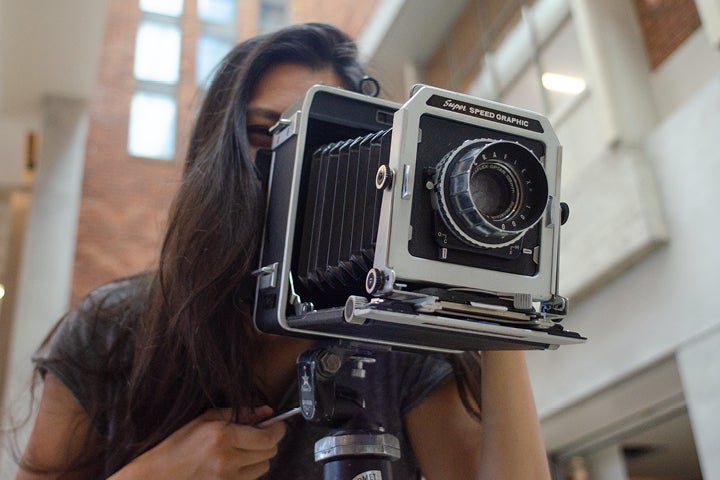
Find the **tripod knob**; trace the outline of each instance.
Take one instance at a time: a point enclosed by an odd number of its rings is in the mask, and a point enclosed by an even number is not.
[[[356,363],[352,370],[351,375],[356,378],[366,378],[365,364],[372,364],[376,362],[376,358],[355,355],[349,358]]]

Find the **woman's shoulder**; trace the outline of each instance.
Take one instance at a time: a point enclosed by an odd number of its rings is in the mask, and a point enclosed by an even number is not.
[[[409,376],[417,378],[418,377],[428,376],[433,377],[446,375],[452,368],[447,354],[432,352],[398,351],[394,350],[381,355],[381,361],[391,367],[390,371],[407,379]]]
[[[85,313],[90,313],[94,312],[101,313],[105,311],[137,305],[146,303],[152,278],[152,272],[143,272],[127,277],[117,279],[102,285],[89,292],[81,301],[76,309],[77,311]]]
[[[109,333],[135,328],[142,313],[147,307],[151,278],[151,273],[141,273],[128,277],[118,279],[98,287],[89,293],[80,303],[77,307],[66,315],[66,319],[75,329],[105,331]]]
[[[146,307],[152,275],[148,273],[142,273],[107,283],[93,290],[82,299],[77,306],[66,313],[52,330],[35,356],[35,360],[41,363],[57,357],[84,359],[103,357],[115,351],[118,343],[127,344],[128,337],[134,337],[141,316]]]
[[[127,374],[131,370],[135,349],[136,331],[146,306],[152,274],[139,274],[113,281],[91,291],[78,305],[63,316],[34,355],[33,359],[37,370],[42,376],[50,372],[63,383],[88,413],[99,432],[105,435],[115,405],[123,398],[120,393],[127,380]]]
[[[359,380],[355,379],[350,381],[353,386],[365,392],[366,397],[372,397],[380,404],[396,404],[402,417],[437,388],[447,382],[453,375],[453,368],[446,354],[423,352],[407,352],[394,350],[374,355],[376,362],[368,363],[366,376]]]

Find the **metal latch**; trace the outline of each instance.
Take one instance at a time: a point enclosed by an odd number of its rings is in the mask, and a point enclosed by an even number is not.
[[[276,288],[277,284],[277,272],[279,264],[280,263],[276,262],[268,266],[264,266],[252,272],[252,275],[258,277],[260,290],[270,288]]]

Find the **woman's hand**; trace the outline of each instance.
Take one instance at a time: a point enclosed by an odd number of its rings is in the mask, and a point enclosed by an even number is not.
[[[269,470],[269,461],[277,454],[277,446],[285,433],[285,426],[282,421],[263,428],[252,427],[256,422],[272,415],[272,410],[268,407],[259,407],[246,413],[241,419],[241,423],[231,423],[231,411],[227,409],[218,409],[210,410],[182,427],[155,447],[141,455],[110,478],[110,480],[122,480],[139,478],[170,479],[176,480],[200,478],[210,480],[221,479],[246,480],[255,480]]]
[[[260,407],[244,413],[237,424],[232,422],[230,409],[216,409],[208,411],[179,429],[155,447],[141,455],[112,476],[111,480],[148,479],[231,479],[235,480],[256,479],[269,469],[269,460],[275,456],[278,444],[285,433],[285,425],[281,421],[260,429],[251,425],[273,414],[271,407]],[[22,459],[22,465],[17,474],[17,480],[46,480],[60,478],[59,474],[79,462],[93,459],[97,452],[92,449],[100,440],[83,408],[65,385],[52,374],[47,373],[35,424]],[[97,466],[94,462],[90,467],[69,472],[61,478],[76,479],[97,478]]]

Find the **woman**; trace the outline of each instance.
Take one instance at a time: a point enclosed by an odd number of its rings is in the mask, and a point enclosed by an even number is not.
[[[313,462],[312,443],[329,431],[297,418],[258,429],[254,423],[293,405],[296,355],[313,345],[311,341],[257,333],[251,323],[254,283],[248,272],[255,269],[262,197],[253,159],[257,150],[270,144],[269,130],[281,113],[313,84],[322,83],[357,90],[364,74],[356,58],[356,47],[347,35],[328,25],[306,23],[239,44],[221,63],[199,114],[189,146],[183,180],[171,210],[157,270],[107,284],[91,293],[78,308],[64,317],[36,355],[37,370],[45,378],[36,421],[16,478],[209,479],[321,479],[321,467]],[[550,478],[522,352],[487,352],[481,357],[466,355],[451,359],[395,353],[381,354],[367,381],[368,410],[401,441],[402,458],[393,463],[395,478],[459,479],[480,478]],[[482,393],[479,386],[479,365],[483,370]]]

